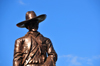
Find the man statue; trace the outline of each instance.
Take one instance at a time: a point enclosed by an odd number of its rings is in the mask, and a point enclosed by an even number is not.
[[[44,36],[37,31],[38,29],[38,24],[44,20],[45,20],[46,16],[47,15],[43,14],[38,16],[37,17],[34,11],[28,11],[26,14],[26,20],[21,22],[17,24],[18,27],[23,28],[25,27],[26,28],[29,30],[26,35],[20,38],[19,38],[15,41],[14,56],[13,62],[13,66],[55,66],[57,59],[57,55],[49,38],[44,37]]]

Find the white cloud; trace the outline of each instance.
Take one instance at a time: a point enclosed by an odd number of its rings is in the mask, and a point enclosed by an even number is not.
[[[59,58],[63,58],[64,56],[64,58],[68,57],[69,58],[73,56],[71,55],[61,55],[63,56],[59,56]]]
[[[92,59],[87,59],[87,61],[92,61]]]
[[[21,0],[19,0],[19,2],[21,5],[25,5],[25,3]]]
[[[88,62],[86,63],[92,66],[94,64],[90,62]]]
[[[79,57],[73,57],[71,61],[71,64],[74,65],[81,65],[81,63],[77,61],[77,58]]]
[[[87,62],[87,64],[92,66],[93,65],[92,61],[93,61],[92,57],[91,59],[85,59]]]
[[[69,55],[61,55],[63,56],[59,56],[59,58],[67,58],[66,61],[69,62],[69,66],[73,66],[74,65],[78,66],[82,64],[79,62],[78,61],[78,57],[77,56]]]
[[[100,59],[100,55],[96,56],[93,56],[93,59]]]
[[[96,59],[100,59],[100,55],[91,57],[92,58],[84,57],[80,57],[72,55],[63,55],[58,57],[60,58],[58,59],[62,58],[66,58],[66,62],[70,63],[69,64],[69,66],[82,66],[83,64],[87,64],[88,65],[93,66],[93,61],[98,60]]]

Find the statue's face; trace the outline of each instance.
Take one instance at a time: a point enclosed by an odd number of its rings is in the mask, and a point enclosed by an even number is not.
[[[26,24],[28,29],[30,30],[34,29],[37,30],[38,28],[38,24],[39,24],[37,20],[33,20],[35,21],[31,21]]]

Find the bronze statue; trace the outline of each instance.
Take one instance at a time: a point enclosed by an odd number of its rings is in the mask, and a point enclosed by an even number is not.
[[[49,38],[44,37],[44,36],[37,31],[38,27],[38,24],[44,20],[45,20],[46,16],[47,15],[43,14],[38,16],[37,17],[34,11],[28,11],[26,14],[26,20],[21,22],[17,24],[18,27],[23,28],[25,27],[26,28],[29,30],[26,35],[20,38],[19,38],[15,41],[14,56],[13,62],[13,66],[55,66],[57,59],[57,55]]]

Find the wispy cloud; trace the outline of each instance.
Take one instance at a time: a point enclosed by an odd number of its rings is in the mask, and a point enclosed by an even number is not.
[[[71,55],[61,55],[63,56],[59,56],[59,58],[64,58],[68,57],[69,58],[74,56]]]
[[[69,64],[69,66],[82,66],[83,64],[87,64],[88,65],[93,66],[93,61],[99,59],[100,59],[100,55],[91,57],[92,58],[84,57],[80,57],[72,55],[63,55],[58,57],[59,59],[62,58],[66,58],[66,62],[70,63]]]
[[[78,66],[82,64],[78,61],[78,57],[77,56],[69,55],[61,55],[63,56],[59,56],[59,58],[66,58],[66,61],[69,62],[69,66],[73,66],[74,65]]]
[[[19,0],[19,2],[21,5],[25,5],[25,3],[21,0]]]
[[[71,61],[70,61],[72,65],[81,65],[81,63],[77,61],[78,57],[73,57]]]
[[[100,55],[96,56],[93,56],[93,59],[100,59]]]
[[[90,65],[93,66],[93,63],[89,62],[86,63]]]

